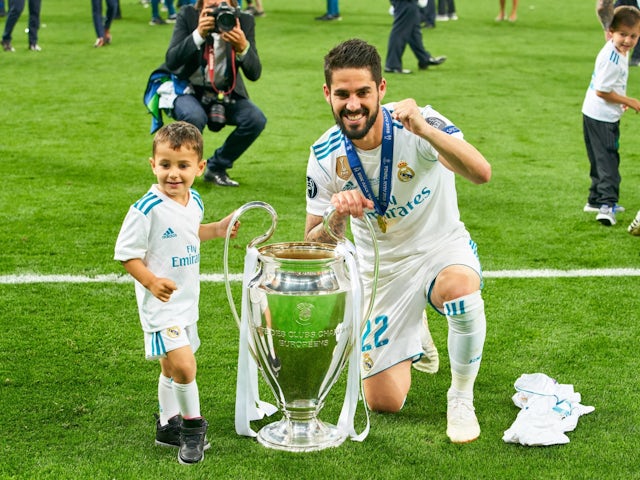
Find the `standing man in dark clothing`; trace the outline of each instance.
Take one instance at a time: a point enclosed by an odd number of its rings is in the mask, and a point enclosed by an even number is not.
[[[424,48],[422,34],[420,26],[420,12],[418,0],[390,0],[394,9],[394,18],[392,28],[389,37],[387,55],[385,65],[385,72],[390,73],[398,73],[407,74],[412,73],[410,70],[402,68],[402,57],[407,43],[418,60],[418,69],[425,70],[432,65],[440,65],[446,60],[446,56],[434,57]]]
[[[170,44],[166,54],[166,67],[186,85],[182,91],[175,91],[178,95],[174,102],[172,116],[177,120],[187,121],[202,130],[206,126],[213,131],[218,131],[228,124],[236,127],[208,160],[204,179],[220,186],[237,187],[239,183],[229,178],[227,172],[234,163],[249,147],[265,128],[266,118],[262,111],[250,100],[241,73],[253,82],[259,79],[262,69],[255,42],[255,20],[252,15],[238,11],[236,0],[225,2],[221,0],[198,0],[195,6],[185,6],[179,11]]]
[[[25,7],[25,0],[10,0],[5,27],[2,39],[2,46],[4,51],[9,52],[16,52],[12,44],[12,33],[15,26]],[[38,44],[38,32],[40,24],[41,0],[28,0],[29,10],[28,33],[29,46],[29,50],[34,51],[41,51],[41,47]]]

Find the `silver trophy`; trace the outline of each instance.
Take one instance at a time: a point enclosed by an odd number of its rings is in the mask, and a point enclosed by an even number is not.
[[[224,269],[227,294],[231,309],[241,331],[236,408],[236,431],[245,435],[238,426],[238,415],[245,415],[237,400],[252,390],[251,408],[257,399],[257,379],[252,386],[240,379],[250,374],[253,359],[264,379],[272,391],[283,418],[260,429],[256,437],[264,447],[293,452],[315,451],[340,445],[349,436],[355,440],[363,440],[368,430],[368,412],[366,432],[358,436],[353,428],[353,418],[361,386],[359,366],[361,325],[368,316],[373,302],[373,294],[365,313],[353,246],[343,239],[337,239],[329,227],[329,219],[335,210],[329,208],[324,217],[324,229],[338,241],[337,245],[308,242],[276,243],[255,248],[269,239],[275,230],[277,215],[271,206],[262,202],[250,202],[236,211],[230,225],[249,209],[260,208],[270,213],[272,222],[268,232],[252,241],[247,247],[243,284],[242,319],[238,316],[230,287],[228,267],[228,249],[231,227],[227,234],[224,251]],[[348,362],[349,366],[345,399],[338,424],[334,425],[323,422],[317,417],[330,391]],[[243,350],[248,352],[249,362],[243,361]],[[373,287],[377,278],[377,250]],[[375,235],[367,218],[370,234]]]

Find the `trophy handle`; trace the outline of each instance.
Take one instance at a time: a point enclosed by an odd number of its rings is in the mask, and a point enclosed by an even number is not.
[[[371,314],[377,286],[379,267],[379,255],[378,246],[376,241],[375,232],[371,222],[367,214],[365,212],[363,219],[369,231],[374,252],[374,268],[372,286],[372,294],[364,318],[360,320],[364,324]],[[345,242],[345,238],[338,236],[331,226],[330,219],[336,210],[334,206],[330,206],[325,211],[323,217],[323,226],[328,235],[337,242]]]
[[[225,239],[223,260],[224,266],[224,279],[227,296],[236,324],[240,327],[241,321],[236,308],[231,289],[229,278],[228,251],[229,247],[229,243],[234,225],[245,212],[252,209],[259,208],[266,210],[271,215],[271,225],[267,232],[262,235],[255,238],[248,244],[247,248],[252,248],[268,240],[274,233],[277,223],[277,215],[272,206],[264,202],[258,201],[254,201],[245,204],[235,211],[232,217],[227,230]]]

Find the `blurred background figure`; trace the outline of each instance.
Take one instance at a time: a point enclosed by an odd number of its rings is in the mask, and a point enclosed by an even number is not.
[[[411,74],[411,70],[402,68],[402,57],[407,44],[411,48],[418,61],[418,69],[425,70],[430,66],[440,65],[445,62],[446,56],[433,57],[424,47],[422,34],[420,26],[420,7],[425,6],[425,0],[391,0],[394,18],[389,37],[384,72],[391,73]]]
[[[12,33],[15,26],[25,7],[25,0],[10,0],[4,32],[2,38],[2,46],[4,51],[9,52],[15,52],[15,48],[12,45]],[[41,0],[29,0],[29,11],[28,32],[29,50],[34,51],[41,51],[41,47],[38,44],[38,32],[40,25]]]
[[[436,19],[438,21],[458,20],[455,8],[454,0],[438,0],[438,13]]]
[[[92,0],[92,13],[93,23],[96,35],[96,40],[93,47],[98,48],[110,44],[112,40],[110,29],[111,24],[115,18],[118,8],[118,0],[106,0],[106,16],[103,17],[103,0]]]
[[[151,19],[149,23],[151,26],[158,25],[163,25],[167,23],[175,23],[177,16],[173,0],[164,0],[164,5],[166,8],[168,16],[166,21],[161,18],[159,8],[160,4],[160,0],[151,0]]]
[[[252,14],[254,16],[264,16],[264,10],[262,4],[262,0],[246,0],[246,7],[245,11],[248,13]]]
[[[507,20],[514,23],[517,19],[517,12],[518,0],[512,0],[512,5],[511,12],[507,18],[505,9],[506,7],[506,0],[499,0],[500,10],[498,15],[495,20],[498,21],[502,21]]]
[[[327,0],[327,9],[325,14],[321,16],[315,18],[315,20],[322,21],[338,21],[342,19],[339,12],[339,7],[338,0]]]
[[[427,0],[426,5],[424,6],[420,6],[420,14],[421,26],[424,28],[435,28],[436,24],[436,0]]]

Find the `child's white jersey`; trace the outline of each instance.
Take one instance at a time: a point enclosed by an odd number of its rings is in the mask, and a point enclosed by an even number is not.
[[[152,332],[174,326],[186,327],[198,321],[200,248],[199,228],[204,214],[203,203],[198,193],[191,189],[188,204],[184,206],[162,193],[154,184],[144,196],[130,207],[122,226],[115,247],[115,260],[122,261],[133,259],[142,259],[147,268],[157,276],[171,279],[176,283],[177,289],[171,296],[169,301],[165,303],[154,297],[152,293],[136,281],[135,287],[140,319],[143,331]]]
[[[608,102],[597,96],[596,91],[613,92],[626,96],[626,89],[628,77],[628,57],[620,54],[615,47],[612,41],[608,41],[598,54],[590,83],[585,96],[582,108],[582,113],[587,116],[596,120],[612,123],[619,121],[624,111],[621,104]]]
[[[437,160],[438,154],[430,143],[405,129],[400,122],[393,120],[393,158],[391,199],[385,214],[387,226],[385,234],[378,227],[374,210],[366,212],[376,231],[380,259],[380,277],[390,274],[406,261],[436,251],[439,246],[461,235],[469,235],[460,220],[455,187],[455,175]],[[345,150],[342,133],[337,125],[327,131],[312,145],[307,170],[307,213],[321,216],[330,205],[332,194],[345,190],[360,189],[351,171]],[[373,251],[368,229],[363,219],[351,219],[351,229],[360,255],[361,271],[372,272]],[[380,147],[369,152],[356,149],[375,195],[378,195],[380,167]],[[459,138],[463,138],[462,132],[449,120],[429,106],[422,108],[421,113],[429,124]],[[393,112],[393,103],[384,106],[388,111]]]

